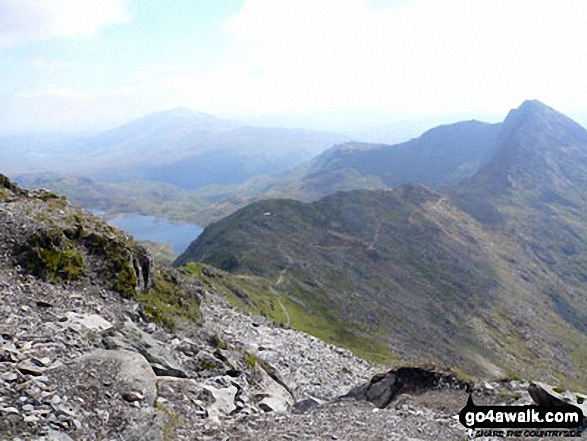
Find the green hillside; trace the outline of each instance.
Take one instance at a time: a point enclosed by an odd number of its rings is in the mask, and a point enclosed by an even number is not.
[[[348,332],[388,348],[405,360],[439,362],[475,374],[567,380],[587,385],[587,361],[583,351],[587,346],[586,245],[587,133],[582,127],[539,102],[527,102],[508,115],[496,137],[495,152],[476,174],[449,191],[438,192],[413,184],[390,190],[364,190],[338,193],[311,203],[282,200],[262,201],[249,206],[219,222],[210,225],[176,262],[176,266],[192,261],[205,262],[236,274],[261,276],[273,281],[273,288],[328,328],[333,321]]]

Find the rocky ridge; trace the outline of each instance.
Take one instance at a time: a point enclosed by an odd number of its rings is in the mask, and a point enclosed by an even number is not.
[[[25,192],[1,177],[0,182],[0,298],[0,439],[27,440],[229,440],[314,440],[461,439],[467,435],[454,416],[465,403],[468,389],[483,401],[528,403],[527,382],[464,383],[449,374],[438,374],[447,381],[426,383],[423,387],[396,387],[399,371],[372,377],[380,367],[372,366],[347,351],[329,345],[311,336],[278,326],[263,318],[240,313],[214,290],[213,285],[196,280],[184,280],[180,272],[154,267],[147,253],[132,240],[49,192]],[[374,386],[390,396],[383,403],[372,400]],[[169,292],[179,295],[178,304],[164,307],[156,300],[172,301]],[[99,244],[106,250],[123,250],[122,254],[98,251],[89,244]],[[30,237],[51,237],[50,242],[31,242]],[[417,376],[438,375],[422,369]],[[196,304],[201,312],[201,316],[192,314]],[[125,272],[123,281],[112,276]],[[112,257],[120,267],[114,271]]]

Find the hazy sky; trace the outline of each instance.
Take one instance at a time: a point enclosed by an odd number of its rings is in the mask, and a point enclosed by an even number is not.
[[[587,2],[581,0],[138,0],[0,0],[0,133],[109,127],[153,111],[183,106],[221,116],[309,127],[321,126],[340,131],[374,125],[394,124],[416,119],[446,121],[464,118],[501,119],[510,108],[518,106],[525,98],[537,98],[587,125]]]

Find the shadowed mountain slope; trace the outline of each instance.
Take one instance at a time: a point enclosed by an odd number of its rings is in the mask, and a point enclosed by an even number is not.
[[[498,376],[508,373],[542,377],[572,378],[584,385],[587,381],[582,350],[587,345],[587,299],[584,294],[587,284],[586,212],[587,132],[571,120],[539,102],[529,101],[510,113],[493,137],[495,145],[487,148],[492,153],[477,173],[451,190],[440,192],[413,185],[403,186],[390,191],[370,190],[338,193],[310,204],[285,200],[261,201],[209,226],[176,262],[204,261],[236,273],[260,275],[280,280],[279,290],[304,307],[309,315],[346,324],[349,331],[387,344],[406,359],[435,359],[475,373],[488,373]]]

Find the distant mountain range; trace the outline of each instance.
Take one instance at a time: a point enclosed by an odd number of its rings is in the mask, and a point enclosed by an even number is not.
[[[335,143],[346,140],[344,136],[330,133],[306,130],[265,127],[248,127],[231,120],[227,120],[181,108],[151,114],[109,131],[90,137],[16,137],[0,139],[0,160],[13,176],[32,172],[41,173],[49,172],[62,176],[84,176],[98,181],[121,183],[140,180],[165,183],[192,190],[205,185],[224,185],[242,183],[251,178],[264,174],[278,172],[297,165],[320,153]]]
[[[339,192],[310,203],[279,199],[258,201],[207,227],[175,263],[205,262],[236,274],[264,277],[271,281],[271,290],[292,313],[303,316],[331,340],[343,344],[354,338],[369,339],[374,351],[384,345],[403,359],[438,362],[459,367],[473,374],[559,379],[587,386],[587,295],[587,130],[568,118],[538,101],[528,101],[509,113],[502,124],[460,123],[431,130],[418,139],[395,146],[369,146],[354,144],[336,147],[312,162],[312,171],[299,172],[296,189],[311,199],[332,190],[333,175],[344,181],[344,174],[354,176],[352,186],[360,184],[359,176],[380,187],[400,187]]]
[[[75,164],[75,177],[43,173],[16,176],[21,185],[50,188],[64,194],[83,206],[113,213],[127,212],[149,214],[205,225],[260,199],[283,198],[311,201],[339,191],[367,188],[390,188],[405,183],[416,182],[435,187],[453,184],[474,174],[488,159],[496,147],[496,138],[500,125],[471,121],[437,127],[410,141],[396,145],[370,144],[351,142],[340,143],[340,137],[328,133],[286,129],[239,127],[233,122],[180,109],[150,115],[92,139],[76,150],[83,157],[62,162]],[[164,188],[163,197],[151,197],[156,184]]]

